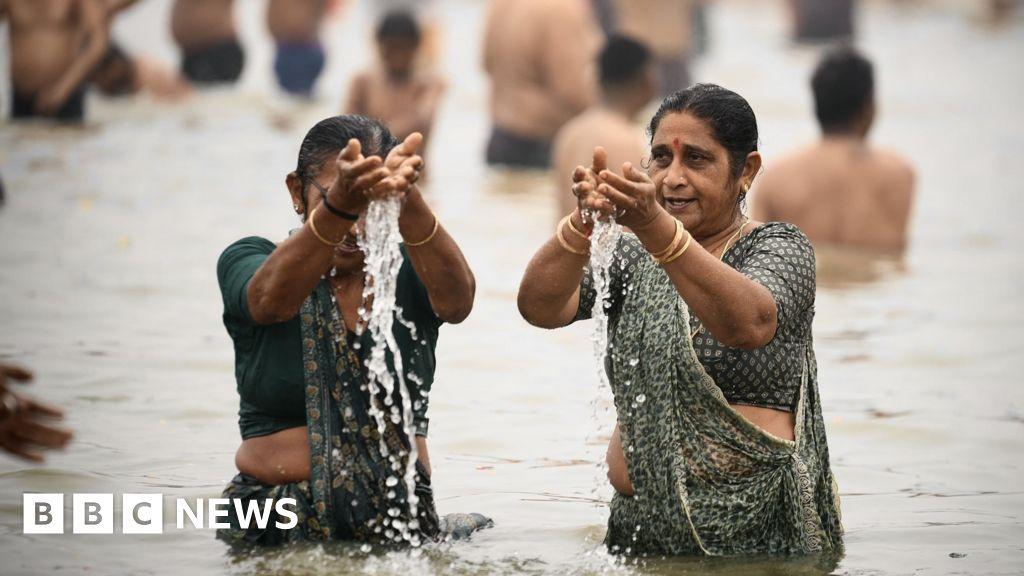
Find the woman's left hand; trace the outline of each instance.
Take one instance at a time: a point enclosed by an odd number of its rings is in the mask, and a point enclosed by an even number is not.
[[[385,167],[391,172],[391,176],[385,180],[385,186],[402,196],[419,180],[424,164],[422,157],[418,153],[419,148],[422,144],[423,136],[418,132],[413,132],[402,143],[392,149],[385,160]]]
[[[640,230],[653,223],[664,210],[658,201],[656,187],[648,175],[636,169],[629,161],[622,165],[622,175],[617,174],[610,170],[602,170],[599,174],[601,182],[597,189],[598,193],[609,201],[616,209],[616,222],[635,230]]]

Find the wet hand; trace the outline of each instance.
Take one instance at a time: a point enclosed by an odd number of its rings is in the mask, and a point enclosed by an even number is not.
[[[613,207],[617,223],[635,230],[641,230],[653,223],[664,210],[658,201],[656,187],[648,175],[636,169],[629,161],[622,165],[621,175],[609,170],[598,172],[601,182],[597,188],[597,194],[605,200],[600,205],[605,214],[609,205]]]
[[[571,189],[573,194],[577,199],[577,208],[585,225],[589,227],[593,226],[593,219],[586,216],[590,214],[610,214],[615,211],[613,206],[597,193],[597,188],[602,183],[599,173],[607,169],[607,151],[601,146],[594,148],[592,163],[588,169],[578,165],[572,175],[573,184]]]
[[[402,143],[392,149],[385,161],[385,166],[391,174],[381,185],[375,196],[398,195],[403,197],[416,183],[420,178],[424,166],[424,162],[418,151],[423,141],[423,136],[417,132],[413,132]]]
[[[372,190],[391,175],[389,170],[384,166],[384,161],[378,156],[363,157],[360,142],[352,138],[340,153],[336,162],[338,167],[338,175],[327,193],[330,204],[339,210],[355,214],[361,213],[369,203]]]
[[[12,392],[7,389],[7,382],[29,382],[32,377],[31,373],[21,368],[0,364],[0,449],[29,460],[37,462],[44,461],[39,449],[49,449],[62,448],[72,439],[72,432],[54,425],[53,421],[63,419],[63,414],[59,409]]]

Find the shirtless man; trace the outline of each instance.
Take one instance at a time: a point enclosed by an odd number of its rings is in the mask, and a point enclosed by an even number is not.
[[[326,0],[270,0],[267,13],[267,22],[269,30],[277,45],[274,70],[279,84],[287,93],[308,98],[312,96],[313,86],[323,70],[325,62],[325,53],[320,41],[320,28],[325,14]]]
[[[690,62],[693,26],[693,14],[696,8],[695,0],[615,0],[616,27],[620,34],[643,40],[652,51],[657,71],[661,96],[667,96],[691,85]]]
[[[516,167],[548,168],[551,161],[551,141],[561,126],[588,107],[595,98],[595,87],[590,72],[600,41],[600,32],[587,0],[492,0],[485,27],[484,68],[491,81],[491,113],[493,125],[487,149],[487,162],[492,165],[504,165]]]
[[[182,74],[190,81],[200,84],[232,83],[240,77],[244,64],[244,53],[238,41],[233,12],[233,0],[175,0],[172,10],[171,25],[172,36],[182,52]]]
[[[354,78],[350,87],[345,114],[357,114],[377,118],[383,121],[396,138],[402,140],[414,132],[420,132],[424,138],[422,149],[426,148],[436,111],[444,92],[444,82],[432,73],[415,71],[415,63],[421,40],[421,29],[411,13],[402,11],[387,14],[377,27],[376,38],[382,68],[363,72]]]
[[[18,118],[41,116],[69,122],[80,122],[84,116],[84,94],[89,74],[102,57],[106,48],[107,38],[103,7],[98,0],[0,0],[0,20],[9,20],[12,87],[11,117]]]
[[[644,44],[625,36],[612,35],[606,42],[599,56],[600,102],[566,124],[559,132],[554,141],[554,171],[559,218],[576,208],[577,200],[568,192],[575,167],[589,165],[593,157],[595,147],[602,146],[606,149],[609,167],[621,167],[626,160],[639,167],[646,151],[643,130],[634,119],[656,94],[657,82],[650,52]]]
[[[190,87],[181,76],[166,64],[151,57],[130,54],[111,38],[104,56],[91,75],[92,84],[105,95],[115,97],[147,92],[158,98],[167,99],[181,98],[189,93]],[[103,0],[108,34],[111,34],[114,18],[122,11],[136,4],[138,0]]]
[[[817,67],[812,80],[817,115],[823,134],[821,141],[769,165],[755,190],[753,219],[763,221],[783,221],[795,224],[816,244],[850,246],[889,252],[902,252],[906,244],[907,227],[914,194],[914,172],[911,166],[897,154],[876,149],[868,144],[866,139],[875,115],[873,71],[871,63],[852,50],[843,48],[827,53]]]

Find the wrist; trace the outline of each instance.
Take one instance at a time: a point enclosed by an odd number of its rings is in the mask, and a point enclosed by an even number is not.
[[[404,240],[420,241],[431,233],[436,217],[415,187],[411,187],[403,203],[399,218],[399,230]]]
[[[589,238],[593,231],[594,223],[593,218],[584,218],[582,213],[578,207],[570,215],[569,223],[578,231],[582,233],[585,237]]]
[[[677,230],[676,225],[676,219],[662,209],[659,214],[651,221],[640,227],[632,228],[633,231],[649,253],[654,254],[664,251],[672,242]]]

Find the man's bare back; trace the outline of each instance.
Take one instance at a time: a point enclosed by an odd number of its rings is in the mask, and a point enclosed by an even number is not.
[[[236,34],[233,13],[233,0],[175,0],[172,10],[171,23],[172,37],[185,52],[199,48],[203,48],[222,41],[235,38]]]
[[[766,167],[765,173],[756,181],[753,202],[753,219],[763,221],[782,221],[796,224],[815,244],[852,246],[884,251],[901,251],[905,248],[908,224],[914,193],[914,171],[907,162],[894,153],[875,150],[857,137],[828,137],[815,145],[792,154]]]
[[[107,41],[103,6],[96,0],[6,0],[0,3],[0,19],[8,19],[10,26],[11,76],[15,97],[33,101],[35,111],[45,115],[57,111],[77,92],[81,92],[92,68],[102,56]]]
[[[408,78],[399,80],[390,78],[381,69],[359,73],[352,81],[346,113],[363,115],[381,119],[400,141],[413,132],[420,132],[424,137],[424,150],[431,130],[436,111],[444,92],[444,85],[441,79],[429,73],[414,73]]]
[[[561,126],[588,106],[594,99],[595,91],[589,71],[600,41],[599,28],[585,0],[492,0],[485,30],[484,67],[491,80],[491,111],[494,124],[521,137],[550,140]]]

